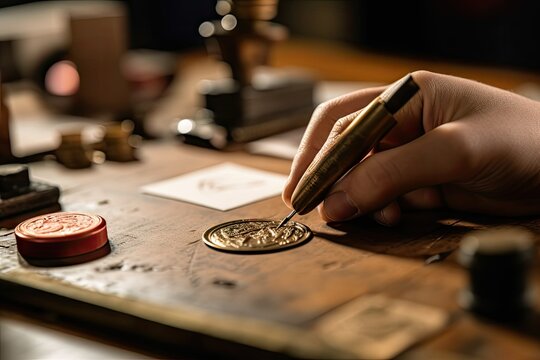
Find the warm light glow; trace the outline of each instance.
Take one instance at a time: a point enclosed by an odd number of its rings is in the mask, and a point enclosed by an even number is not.
[[[227,14],[231,12],[231,4],[229,1],[225,0],[219,0],[216,5],[216,12],[220,15],[222,16]]]
[[[208,21],[207,22],[203,22],[199,27],[199,34],[204,37],[209,37],[213,35],[215,30],[215,27],[213,23]]]
[[[229,15],[224,16],[221,21],[222,28],[228,31],[232,30],[236,27],[237,23],[237,21],[236,17],[231,14],[227,14]]]
[[[69,96],[73,95],[78,91],[80,83],[80,78],[75,64],[71,61],[63,60],[52,65],[47,72],[45,78],[45,87],[47,91],[54,95],[61,96]]]
[[[177,125],[177,131],[181,134],[186,134],[193,130],[194,126],[193,120],[187,119],[183,119],[179,121]]]

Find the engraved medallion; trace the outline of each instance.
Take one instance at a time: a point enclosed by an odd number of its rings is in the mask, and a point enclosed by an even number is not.
[[[207,230],[203,235],[203,240],[208,246],[225,251],[242,252],[261,252],[278,250],[298,245],[308,240],[312,234],[311,230],[306,226],[300,223],[292,221],[278,229],[279,221],[267,219],[242,219],[228,222],[215,226]]]

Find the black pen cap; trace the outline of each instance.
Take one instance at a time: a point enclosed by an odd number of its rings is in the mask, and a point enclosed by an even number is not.
[[[385,90],[379,97],[384,101],[386,109],[392,114],[395,114],[402,107],[418,92],[419,88],[417,84],[415,83],[411,74],[409,74],[397,81]]]

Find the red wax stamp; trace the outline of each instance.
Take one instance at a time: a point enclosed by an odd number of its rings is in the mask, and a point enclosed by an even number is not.
[[[80,212],[56,212],[35,217],[20,223],[15,230],[15,236],[19,253],[26,259],[60,259],[71,258],[76,259],[86,254],[98,252],[102,254],[109,252],[99,251],[105,248],[109,249],[106,225],[106,221],[101,216]],[[91,259],[96,258],[87,256],[80,259]]]

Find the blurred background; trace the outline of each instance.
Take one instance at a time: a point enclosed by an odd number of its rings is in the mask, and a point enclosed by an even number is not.
[[[288,0],[279,2],[277,15],[274,20],[288,28],[292,37],[299,37],[343,42],[356,47],[389,53],[436,59],[455,60],[472,63],[532,69],[537,71],[540,67],[540,47],[535,39],[539,32],[537,24],[540,4],[532,0],[441,0],[436,2],[424,0],[403,1],[390,4],[376,1],[360,0]],[[129,48],[136,49],[143,48],[180,53],[203,45],[203,39],[198,32],[199,25],[204,21],[218,18],[215,8],[217,0],[200,0],[193,2],[166,0],[155,2],[136,0],[124,0],[115,3],[125,8],[128,28]],[[2,65],[5,82],[21,76],[21,71],[10,57],[17,46],[14,42],[35,36],[39,29],[45,29],[40,33],[42,37],[50,36],[51,43],[55,42],[56,50],[63,50],[60,42],[52,37],[60,35],[60,17],[52,14],[62,12],[70,13],[93,8],[97,9],[108,1],[56,1],[0,0],[1,21],[0,26]],[[37,6],[18,7],[18,5],[43,3]],[[35,9],[42,14],[28,14]],[[33,21],[24,21],[25,17]]]
[[[388,3],[379,1],[360,0],[358,1],[290,0],[281,2],[277,20],[287,25],[293,34],[331,40],[343,41],[358,47],[388,53],[435,59],[452,60],[478,64],[525,68],[536,70],[540,69],[540,48],[534,40],[540,31],[536,25],[540,7],[538,2],[530,0],[441,0],[437,1],[415,0]]]
[[[256,64],[278,68],[291,67],[305,69],[319,83],[315,88],[315,104],[340,93],[368,85],[391,82],[405,73],[421,68],[471,78],[516,91],[540,100],[538,85],[540,65],[537,18],[540,13],[540,3],[532,0],[457,0],[384,2],[363,0],[257,0],[246,3],[269,4],[278,10],[263,20],[283,25],[288,37],[277,31],[261,35],[254,26],[242,45],[232,43],[216,30],[216,23],[222,33],[235,28],[237,20],[228,18],[232,6],[229,0],[161,1],[126,0],[122,1],[54,1],[0,0],[0,71],[12,117],[13,149],[21,155],[57,146],[57,140],[27,140],[35,129],[51,129],[35,119],[46,114],[57,123],[85,122],[89,118],[110,121],[129,119],[134,122],[134,132],[146,137],[160,137],[169,133],[173,119],[192,117],[205,104],[198,87],[201,80],[231,77],[251,87],[250,79],[237,79],[229,58],[228,66],[207,56],[206,49],[211,50],[212,40],[218,39],[222,59],[234,47],[237,56],[254,53],[252,38],[261,43],[272,43],[270,57],[260,48],[257,56],[266,58]],[[333,81],[341,82],[340,91],[320,94]]]

